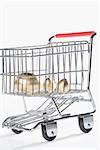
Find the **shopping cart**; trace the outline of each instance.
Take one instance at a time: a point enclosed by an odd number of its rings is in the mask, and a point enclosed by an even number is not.
[[[18,134],[24,131],[32,131],[40,125],[41,125],[42,133],[43,136],[46,140],[51,141],[55,139],[57,134],[57,121],[63,119],[71,118],[74,117],[78,117],[79,127],[83,132],[88,133],[93,127],[93,114],[96,110],[94,102],[90,90],[91,63],[92,59],[92,54],[93,38],[96,33],[94,32],[77,32],[79,33],[57,34],[49,39],[49,43],[46,45],[11,48],[0,49],[2,53],[1,57],[2,59],[2,93],[19,96],[22,98],[25,109],[25,113],[9,117],[3,122],[2,126],[10,128],[14,133]],[[34,103],[34,107],[27,111],[26,99],[32,99]]]

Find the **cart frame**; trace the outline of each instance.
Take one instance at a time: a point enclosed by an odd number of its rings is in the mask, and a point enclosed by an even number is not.
[[[73,33],[61,34],[57,34],[49,39],[49,45],[22,47],[10,48],[0,49],[1,52],[2,50],[2,55],[0,56],[2,59],[2,92],[6,94],[12,94],[22,96],[26,113],[15,116],[12,116],[8,118],[3,122],[2,126],[5,127],[11,128],[14,132],[18,134],[22,132],[23,131],[32,131],[39,125],[41,125],[42,129],[42,133],[44,138],[49,141],[51,141],[56,138],[57,130],[57,125],[56,121],[63,119],[75,117],[78,117],[79,121],[79,125],[82,131],[86,133],[90,131],[92,129],[93,125],[93,113],[97,111],[95,105],[90,89],[91,68],[92,60],[92,55],[93,37],[97,34],[93,31],[88,31],[90,32],[81,32]],[[71,89],[68,93],[64,93],[60,95],[55,92],[54,91],[54,87],[52,87],[52,92],[48,95],[45,90],[42,94],[39,86],[39,93],[38,97],[47,97],[46,101],[41,104],[36,110],[27,111],[27,109],[25,101],[25,96],[30,96],[25,93],[16,92],[14,83],[16,79],[16,78],[20,72],[28,72],[27,64],[27,60],[29,57],[32,61],[31,63],[33,64],[33,59],[38,58],[39,56],[38,65],[38,73],[36,74],[40,83],[40,81],[42,77],[43,76],[45,80],[47,76],[50,76],[53,81],[55,77],[57,74],[57,80],[62,73],[65,79],[66,74],[68,74],[70,84],[72,84],[71,80],[71,76],[73,72],[74,72],[75,76],[75,89]],[[94,110],[83,113],[74,114],[72,115],[68,113],[62,114],[62,112],[63,112],[76,101],[90,101]],[[61,42],[53,42],[51,41],[55,38],[59,39],[66,38],[70,38],[73,37],[90,37],[89,42],[85,41],[81,41]],[[60,66],[59,68],[58,66],[58,71],[57,73],[54,69],[54,60],[56,55],[57,60],[60,55],[62,55],[63,71],[59,71]],[[46,70],[42,74],[41,67],[41,60],[42,56],[46,58],[46,63],[47,65],[47,60],[50,64],[47,66],[45,66]],[[83,58],[85,51],[87,51],[89,57],[88,60],[88,69],[86,70],[84,69]],[[83,97],[75,96],[72,97],[72,94],[76,92],[75,91],[79,94],[84,93],[88,93],[89,99],[87,100]],[[65,59],[65,55],[69,55],[69,70],[66,71],[65,67],[66,67]],[[71,65],[71,59],[73,58],[73,54],[75,57],[75,71],[70,70],[72,66]],[[87,72],[87,84],[83,90],[83,87],[84,77],[83,77],[85,73],[83,72]],[[81,68],[80,70],[76,69],[78,68],[77,58],[78,60],[79,54],[81,58]],[[78,89],[78,76],[80,71],[81,77],[81,83]],[[41,111],[41,109],[50,98],[51,102],[47,105],[45,109]],[[31,128],[30,128],[25,127],[29,124],[33,124],[34,123],[36,124]],[[39,116],[39,119],[38,117],[36,118],[38,119],[33,121],[32,117],[34,116]],[[85,45],[87,45],[87,49],[82,48],[81,44]],[[32,87],[33,91],[31,96],[37,96],[35,95],[34,94],[34,87]],[[23,67],[23,61],[25,58],[25,63],[26,67]],[[34,73],[34,67],[32,64],[32,73]],[[60,109],[65,103],[66,105],[62,110]],[[22,63],[21,70],[20,69],[19,62]],[[16,63],[18,64],[17,71],[16,73]],[[64,47],[68,47],[67,51],[65,51]],[[76,51],[71,50],[70,52],[69,46],[70,47]],[[11,67],[11,63],[13,60],[13,67]],[[58,104],[59,100],[63,100],[60,103],[59,102]],[[79,46],[76,50],[76,48],[79,43]],[[44,49],[43,53],[40,52]],[[61,58],[60,58],[58,62],[59,65],[59,62]],[[13,85],[12,82],[12,78],[13,78]],[[30,51],[32,52],[30,56]],[[60,51],[61,49],[62,47],[62,51]],[[9,81],[8,83],[8,79],[9,77]],[[55,112],[57,113],[55,116]],[[79,50],[77,49],[80,48]],[[59,51],[57,50],[60,49]],[[6,68],[8,67],[9,69]],[[54,114],[53,116],[51,115]]]

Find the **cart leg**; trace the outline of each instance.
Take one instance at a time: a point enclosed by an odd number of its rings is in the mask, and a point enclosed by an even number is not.
[[[42,135],[44,138],[45,139],[48,141],[51,141],[55,139],[57,134],[57,122],[46,122],[48,123],[41,124],[42,134]]]
[[[24,108],[25,112],[29,112],[27,110],[26,102],[25,101],[25,97],[23,95],[23,100]]]
[[[91,131],[93,127],[93,115],[90,114],[90,115],[79,116],[78,119],[80,129],[85,133],[87,133]]]

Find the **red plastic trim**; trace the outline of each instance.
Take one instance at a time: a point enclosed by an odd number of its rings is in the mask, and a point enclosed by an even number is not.
[[[95,35],[96,33],[94,31],[91,31],[87,32],[81,32],[71,33],[57,34],[54,36],[57,38],[61,38],[72,37],[85,36],[91,36],[91,37]]]

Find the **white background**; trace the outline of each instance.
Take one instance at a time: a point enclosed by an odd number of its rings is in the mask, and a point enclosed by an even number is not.
[[[39,1],[21,0],[11,1],[1,0],[0,3],[0,48],[8,47],[23,46],[28,45],[45,44],[48,42],[48,38],[53,35],[57,33],[71,32],[84,31],[89,31],[93,30],[97,32],[97,35],[94,39],[94,44],[92,70],[92,76],[91,89],[96,104],[97,110],[96,114],[94,116],[94,127],[92,131],[88,134],[82,134],[78,126],[77,119],[71,119],[60,121],[58,123],[58,135],[55,141],[51,142],[47,142],[43,139],[41,134],[41,130],[37,130],[32,133],[23,133],[19,135],[15,135],[9,130],[0,128],[0,150],[15,150],[19,149],[19,150],[44,149],[56,149],[54,148],[61,149],[83,149],[87,150],[89,149],[93,150],[99,149],[99,128],[98,121],[100,116],[99,105],[99,86],[98,81],[99,73],[98,68],[99,70],[99,51],[98,46],[99,28],[98,30],[99,22],[99,10],[98,1],[92,0],[82,1],[84,0],[78,1],[74,0],[66,1]],[[18,114],[22,111],[23,107],[22,103],[18,97],[11,98],[11,97],[4,96],[0,93],[0,127],[3,120],[8,116],[13,114],[13,112]]]

